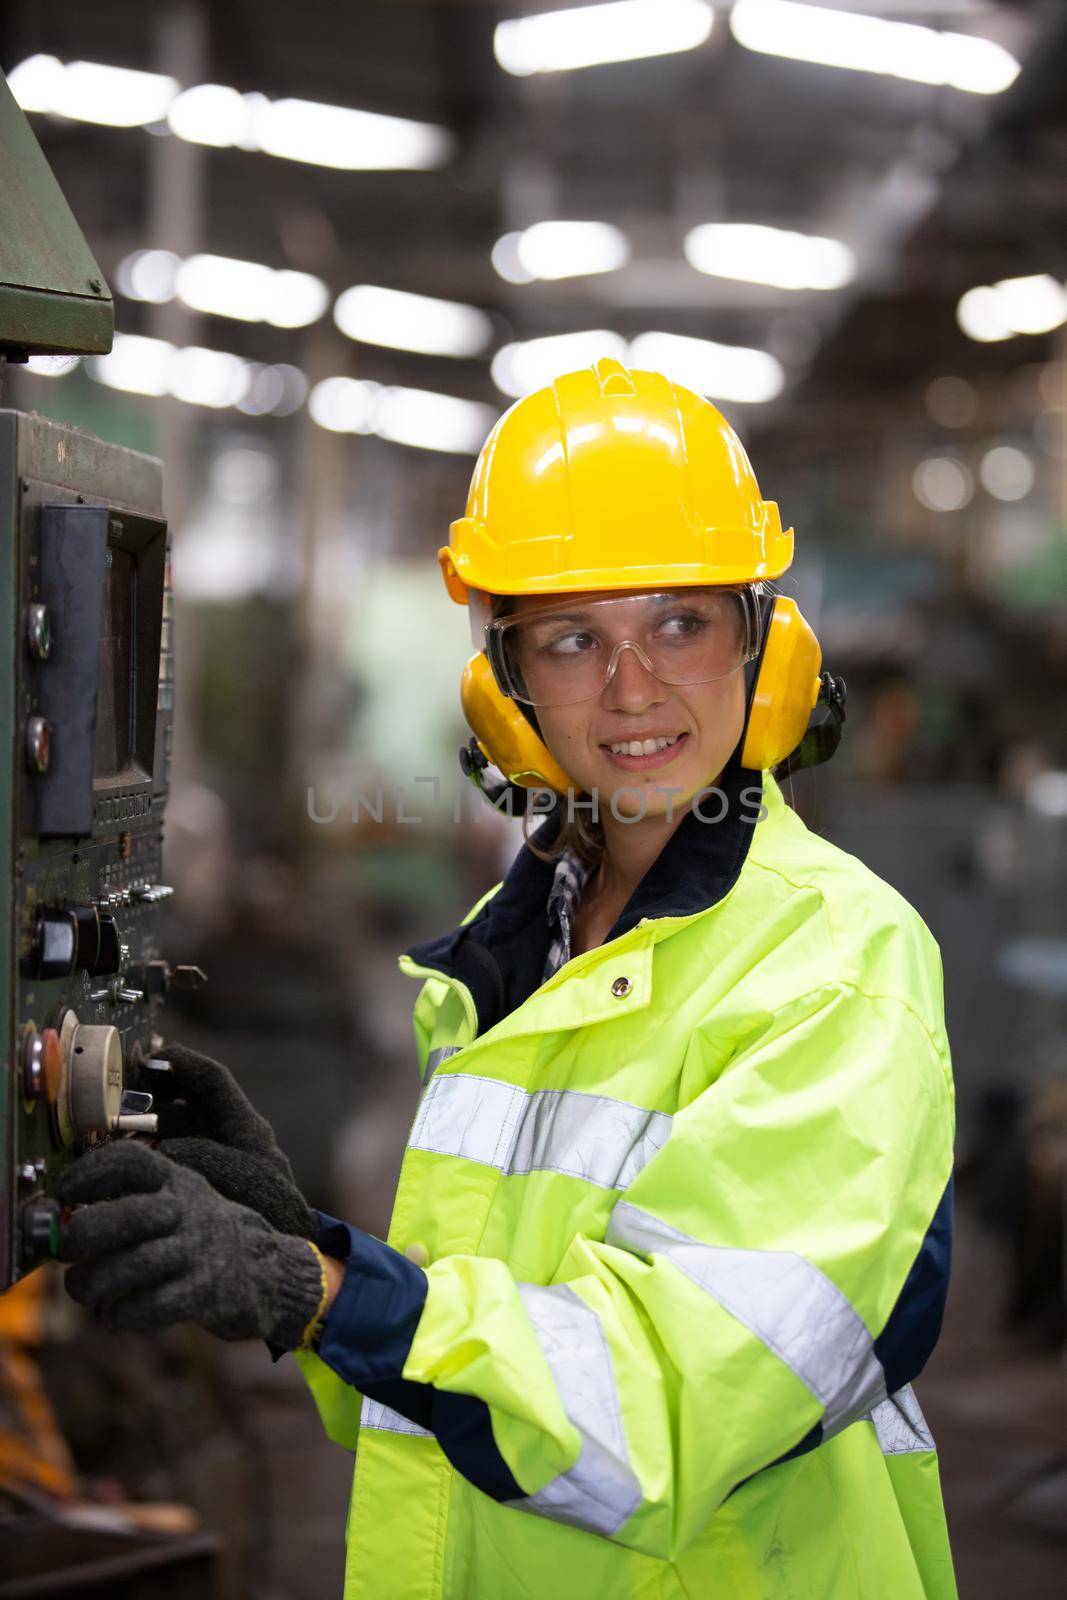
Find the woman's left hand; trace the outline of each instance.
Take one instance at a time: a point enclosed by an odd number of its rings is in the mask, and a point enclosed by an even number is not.
[[[92,1150],[77,1160],[61,1178],[57,1192],[63,1207],[77,1207],[60,1225],[57,1255],[69,1264],[64,1283],[72,1298],[97,1313],[111,1332],[149,1332],[190,1320],[228,1340],[262,1338],[281,1348],[296,1349],[323,1306],[324,1286],[323,1256],[306,1240],[276,1232],[259,1214],[216,1193],[203,1176],[142,1145],[121,1139]]]

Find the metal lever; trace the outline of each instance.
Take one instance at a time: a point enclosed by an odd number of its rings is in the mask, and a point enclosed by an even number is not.
[[[142,1001],[146,998],[144,992],[140,990],[116,987],[109,988],[90,992],[89,1001],[94,1002],[109,1000],[115,1005]]]
[[[123,1093],[118,1116],[111,1120],[110,1127],[112,1132],[157,1134],[158,1130],[158,1116],[151,1112],[153,1097],[150,1093],[126,1089]]]

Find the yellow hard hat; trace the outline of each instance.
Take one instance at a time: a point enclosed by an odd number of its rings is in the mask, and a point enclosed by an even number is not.
[[[517,401],[494,426],[476,462],[464,516],[450,525],[450,541],[437,554],[452,600],[480,610],[485,597],[702,585],[762,584],[783,574],[793,561],[793,530],[783,530],[777,504],[764,500],[737,432],[711,402],[658,373],[630,369],[606,357]],[[760,647],[747,698],[740,762],[753,770],[772,767],[798,749],[821,688],[818,641],[792,599],[765,591]],[[464,670],[460,700],[477,745],[466,764],[488,759],[516,786],[566,791],[570,781],[544,743],[534,714],[508,697],[479,649]]]
[[[607,357],[519,400],[503,415],[490,434],[477,460],[464,516],[451,524],[450,542],[437,553],[449,593],[456,602],[466,603],[468,586],[501,595],[540,594],[578,590],[738,583],[775,578],[789,568],[793,553],[793,530],[783,531],[777,505],[762,498],[746,452],[732,427],[712,403],[658,373],[632,370]]]

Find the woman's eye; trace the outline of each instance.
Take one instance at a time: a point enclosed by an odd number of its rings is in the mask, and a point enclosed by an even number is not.
[[[693,612],[686,611],[673,614],[660,620],[656,627],[657,636],[670,640],[695,638],[714,625],[711,619]]]
[[[541,648],[554,656],[571,656],[587,652],[596,647],[597,640],[590,632],[575,630],[557,636],[544,642]]]

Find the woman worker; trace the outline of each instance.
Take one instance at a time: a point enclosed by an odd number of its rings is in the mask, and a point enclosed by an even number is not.
[[[810,755],[809,713],[820,690],[818,647],[797,608],[770,586],[792,561],[792,536],[760,493],[739,438],[711,404],[660,376],[603,360],[517,402],[493,429],[476,467],[467,510],[439,555],[450,596],[470,607],[475,648],[462,696],[477,741],[467,764],[488,788],[487,760],[516,788],[549,790],[556,802],[507,874],[452,931],[401,956],[402,970],[421,980],[414,1020],[424,1086],[405,1154],[388,1243],[305,1207],[283,1157],[224,1067],[175,1046],[160,1149],[114,1143],[80,1159],[60,1197],[77,1206],[60,1240],[70,1292],[118,1329],[151,1329],[190,1317],[227,1338],[260,1336],[296,1353],[332,1438],[356,1452],[345,1596],[353,1599],[749,1600],[938,1600],[955,1592],[933,1443],[911,1387],[938,1335],[947,1282],[953,1107],[938,947],[914,909],[858,861],[810,832],[785,803],[772,769]]]

